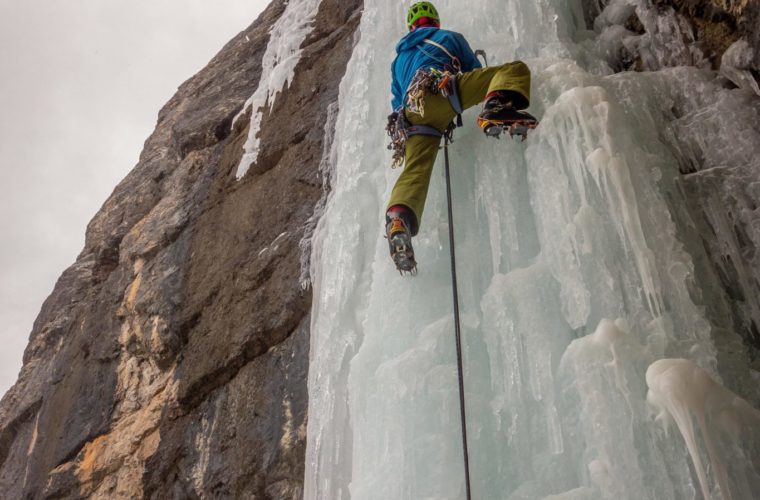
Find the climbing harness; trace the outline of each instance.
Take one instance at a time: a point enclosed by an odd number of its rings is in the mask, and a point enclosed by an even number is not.
[[[463,109],[457,88],[457,78],[461,71],[461,61],[444,46],[430,39],[425,39],[421,42],[437,48],[444,52],[450,59],[449,64],[420,46],[416,47],[426,55],[442,64],[445,69],[441,70],[434,68],[418,69],[407,89],[406,93],[405,106],[396,110],[397,116],[396,121],[387,125],[386,130],[391,140],[388,149],[393,151],[392,168],[401,167],[404,163],[407,138],[414,135],[423,135],[441,138],[445,134],[429,125],[413,125],[405,118],[404,111],[408,110],[423,117],[425,112],[424,105],[425,97],[428,93],[439,94],[448,99],[451,106],[457,116],[456,125],[462,127],[462,117]]]
[[[457,75],[446,72],[441,72],[432,68],[428,70],[419,70],[410,84],[407,96],[407,104],[406,109],[424,116],[424,99],[427,92],[440,94],[448,99],[450,104],[457,115],[456,126],[462,126],[461,114],[463,110],[457,89]],[[430,125],[412,125],[405,116],[405,108],[397,111],[396,120],[387,126],[386,130],[391,140],[388,149],[393,150],[392,169],[404,165],[406,144],[409,137],[415,135],[425,135],[440,138],[445,134]]]
[[[455,336],[459,391],[460,413],[462,436],[466,494],[467,500],[471,500],[471,488],[469,464],[468,441],[467,437],[465,396],[461,334],[460,317],[456,268],[455,242],[454,235],[452,200],[450,175],[448,146],[453,140],[453,128],[451,125],[444,135],[444,146],[445,172],[448,216],[449,240],[452,282]]]

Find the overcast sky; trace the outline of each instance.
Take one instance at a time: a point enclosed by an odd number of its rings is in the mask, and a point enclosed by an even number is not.
[[[234,35],[250,25],[270,0],[57,0],[0,0],[0,397],[15,382],[34,319],[61,272],[72,263],[83,246],[86,225],[118,183],[137,162],[142,145],[155,126],[158,111],[182,82],[200,70]]]

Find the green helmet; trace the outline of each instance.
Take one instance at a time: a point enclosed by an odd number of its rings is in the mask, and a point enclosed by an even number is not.
[[[409,29],[411,29],[415,21],[423,17],[431,18],[440,21],[439,15],[435,7],[430,2],[425,1],[421,2],[417,2],[410,7],[407,14],[407,25]]]

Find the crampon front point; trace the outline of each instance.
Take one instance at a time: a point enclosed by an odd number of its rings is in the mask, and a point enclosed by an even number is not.
[[[528,131],[536,128],[538,122],[531,120],[520,120],[508,123],[486,120],[479,120],[479,125],[488,137],[500,138],[502,133],[509,134],[510,138],[513,138],[517,136],[523,141],[527,139]]]
[[[386,235],[389,245],[390,254],[393,261],[401,275],[408,273],[415,276],[417,270],[413,247],[411,241],[412,237],[409,220],[411,213],[408,208],[401,206],[391,207],[386,215]]]
[[[411,242],[411,238],[407,232],[399,232],[389,237],[389,244],[391,256],[397,269],[401,275],[408,273],[414,276],[417,272],[417,264],[415,260],[413,248]]]
[[[388,245],[390,249],[393,262],[401,275],[408,273],[414,276],[417,272],[417,263],[414,259],[414,248],[412,248],[412,238],[407,229],[406,229],[398,218],[392,221],[388,236]]]

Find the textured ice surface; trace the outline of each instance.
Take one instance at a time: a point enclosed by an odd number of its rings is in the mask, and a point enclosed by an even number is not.
[[[465,128],[458,130],[451,155],[473,492],[478,499],[691,499],[700,494],[702,477],[711,492],[760,495],[757,448],[727,434],[732,453],[716,455],[729,473],[725,477],[712,465],[699,472],[689,451],[689,433],[662,431],[647,403],[647,368],[665,358],[682,358],[713,381],[708,391],[723,399],[723,383],[746,391],[751,378],[739,343],[732,366],[720,369],[711,314],[728,308],[716,276],[696,274],[696,263],[707,260],[683,201],[680,174],[716,167],[756,168],[760,141],[756,107],[747,106],[750,91],[722,89],[715,74],[691,67],[644,73],[612,74],[615,66],[614,38],[580,29],[580,3],[566,0],[480,0],[467,2],[467,15],[461,15],[461,1],[436,1],[445,26],[465,34],[474,48],[486,48],[491,62],[523,59],[533,70],[531,111],[543,120],[526,143],[488,140],[474,126],[476,109],[465,113]],[[315,234],[312,275],[314,290],[305,499],[463,499],[464,487],[452,315],[444,181],[440,164],[436,167],[419,236],[415,240],[420,273],[414,278],[400,278],[389,258],[381,220],[397,171],[391,170],[383,128],[389,108],[389,69],[396,41],[404,32],[405,2],[366,0],[360,38],[343,81],[333,149],[332,194]],[[657,58],[668,50],[656,41],[634,40]],[[610,24],[626,13],[627,2],[615,2],[619,11],[604,14]],[[703,464],[712,464],[709,451],[700,443],[696,454]],[[736,418],[732,433],[746,433],[745,422]],[[683,390],[659,398],[678,403]],[[693,46],[677,52],[695,57]]]
[[[257,159],[259,150],[259,141],[258,136],[264,108],[273,106],[277,94],[291,81],[301,54],[300,46],[313,28],[313,22],[320,0],[289,0],[284,11],[272,27],[267,48],[262,59],[262,77],[255,92],[244,105],[242,113],[252,108],[250,125],[248,131],[248,137],[244,147],[245,152],[237,169],[236,175],[239,180]]]
[[[647,369],[646,378],[649,388],[648,401],[662,412],[657,417],[664,420],[672,418],[683,436],[696,470],[703,496],[706,500],[713,497],[699,447],[703,446],[711,468],[719,494],[724,498],[753,498],[757,492],[757,470],[751,470],[760,450],[760,412],[751,407],[748,403],[716,382],[703,370],[690,361],[682,359],[660,359]],[[733,485],[729,485],[729,474],[738,479]],[[745,481],[751,477],[756,481]],[[739,468],[738,472],[729,468]]]

